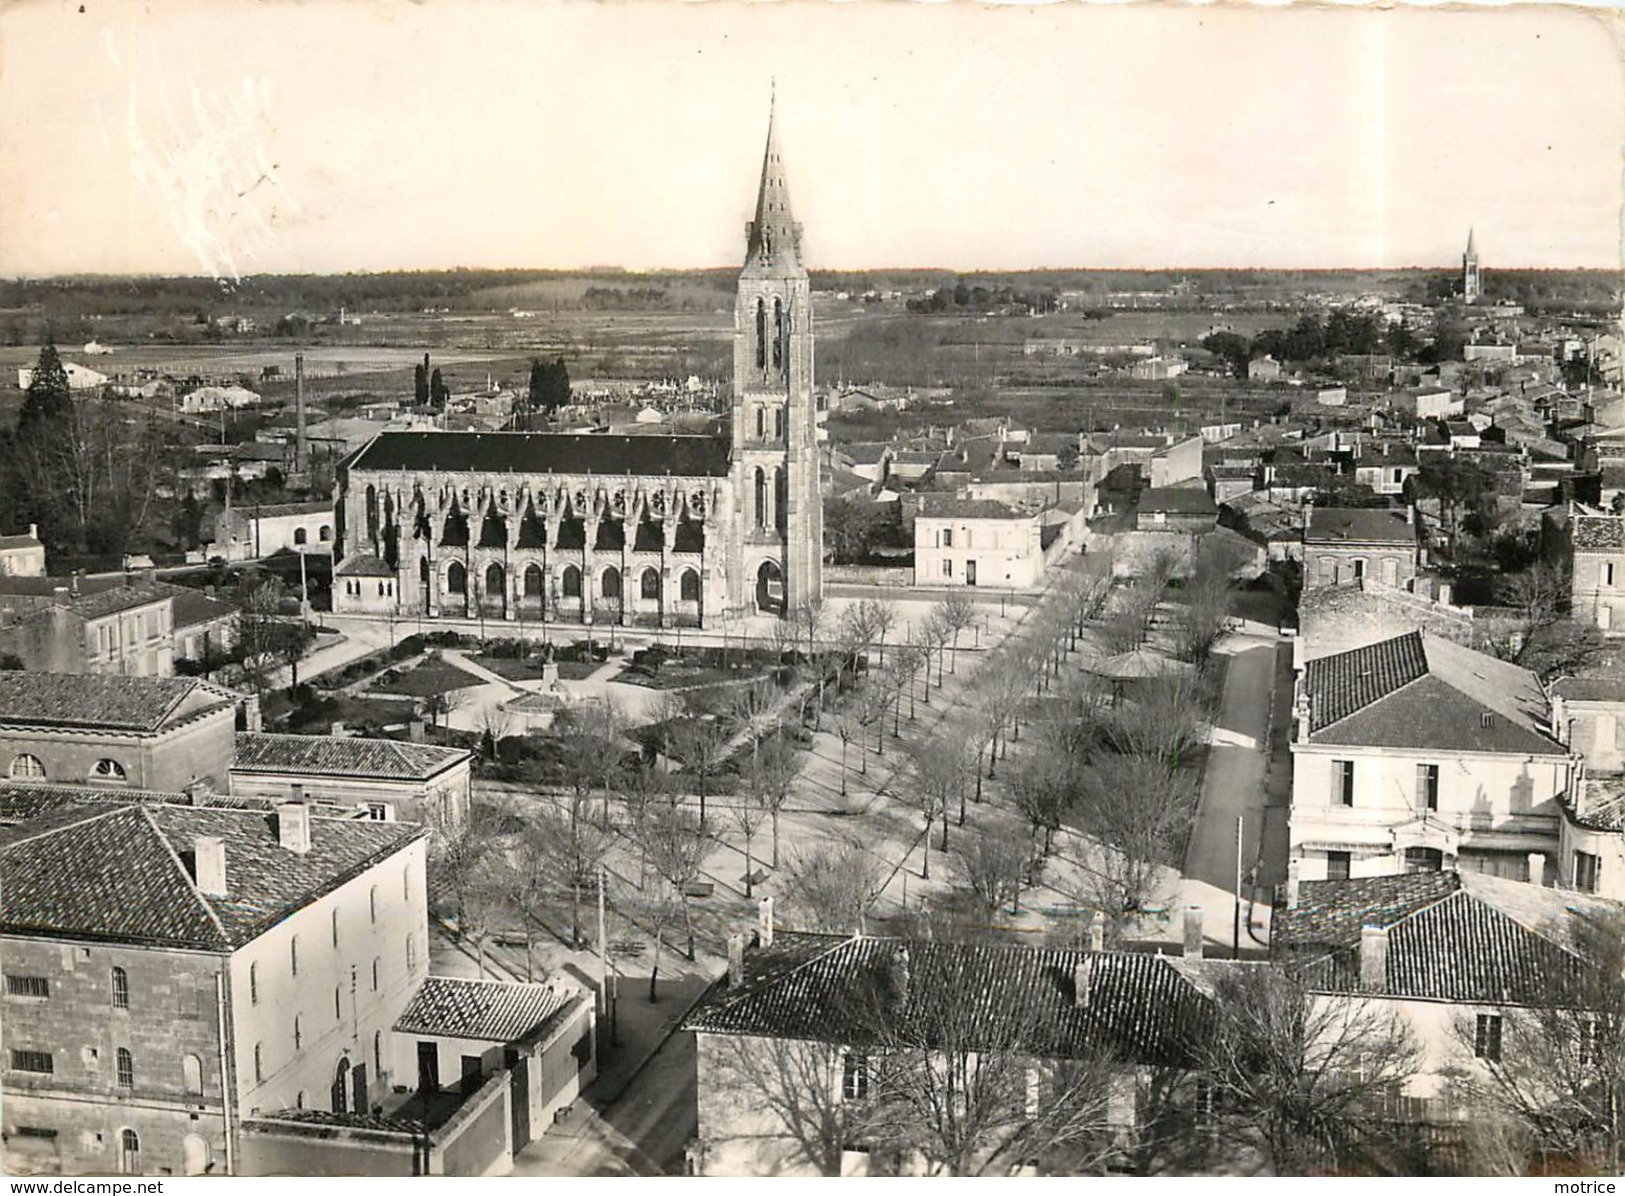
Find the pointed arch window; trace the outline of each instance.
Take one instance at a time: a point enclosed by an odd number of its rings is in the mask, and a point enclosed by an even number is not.
[[[765,528],[767,515],[766,507],[767,501],[767,489],[764,471],[759,467],[754,472],[754,521],[757,528]]]
[[[774,322],[773,365],[775,370],[782,371],[785,365],[785,355],[786,321],[781,300],[775,299],[774,308]]]
[[[767,332],[765,302],[759,298],[756,305],[755,352],[756,365],[758,369],[765,369]]]

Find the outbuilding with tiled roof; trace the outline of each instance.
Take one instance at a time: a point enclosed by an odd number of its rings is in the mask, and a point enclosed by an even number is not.
[[[236,735],[236,755],[229,774],[233,794],[284,800],[297,796],[371,811],[374,817],[426,822],[438,828],[459,825],[468,812],[473,754],[466,749],[409,741],[336,735],[297,735],[243,732]]]

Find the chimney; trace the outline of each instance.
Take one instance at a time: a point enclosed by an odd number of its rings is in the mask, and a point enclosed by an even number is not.
[[[205,836],[197,838],[194,843],[194,878],[198,889],[207,896],[227,897],[227,871],[225,845],[220,837]]]
[[[774,899],[771,895],[761,898],[758,904],[758,939],[760,947],[767,948],[772,946],[774,929]]]
[[[29,538],[37,541],[39,539],[37,523],[30,523],[29,528]]]
[[[311,846],[310,808],[302,799],[278,804],[276,808],[276,822],[279,845],[297,854],[306,854]]]
[[[1546,856],[1539,852],[1531,852],[1528,856],[1528,882],[1533,885],[1544,886],[1545,880]]]
[[[1075,1006],[1080,1009],[1086,1009],[1090,1006],[1093,963],[1092,957],[1086,956],[1074,965]]]
[[[213,792],[212,783],[206,778],[194,778],[185,786],[184,791],[187,798],[187,804],[193,806],[201,806],[206,804],[206,800]]]
[[[408,721],[408,737],[410,742],[421,743],[425,741],[425,724],[421,718],[414,718]]]
[[[1286,909],[1295,910],[1299,904],[1300,894],[1300,860],[1297,856],[1289,860],[1287,873],[1286,888]]]
[[[336,721],[331,723],[330,728],[330,735],[334,737],[345,737],[347,733],[346,727],[344,721]]]
[[[1186,958],[1200,959],[1204,956],[1203,909],[1198,905],[1188,905],[1185,910],[1183,924],[1183,953]]]
[[[1091,918],[1089,930],[1089,950],[1094,953],[1101,953],[1104,949],[1105,921],[1104,912],[1097,910]]]
[[[899,1001],[906,999],[909,991],[911,976],[911,963],[908,947],[905,945],[898,948],[890,960],[893,985]]]
[[[308,449],[305,408],[303,354],[295,353],[296,409],[296,428],[295,471],[304,475],[308,467]]]
[[[69,587],[61,586],[53,587],[53,599],[56,605],[67,605],[71,598],[71,592]]]
[[[80,586],[80,580],[81,576],[80,572],[76,571],[70,576],[70,586],[72,595],[76,598],[80,596],[81,591]]]
[[[1379,926],[1367,925],[1362,927],[1359,948],[1360,987],[1368,992],[1380,992],[1385,988],[1388,947],[1385,929]]]
[[[213,584],[210,584],[205,587],[205,593],[208,598],[216,600],[218,591],[217,586]]]
[[[737,987],[743,983],[744,934],[729,935],[727,942],[728,956],[728,981],[730,987]]]

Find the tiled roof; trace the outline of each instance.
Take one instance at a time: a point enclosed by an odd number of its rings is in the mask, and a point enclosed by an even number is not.
[[[1566,754],[1541,723],[1548,709],[1537,680],[1528,671],[1444,639],[1414,632],[1313,660],[1305,666],[1304,687],[1310,699],[1310,743],[1551,755]]]
[[[114,587],[92,593],[82,593],[68,602],[67,609],[84,619],[94,619],[117,613],[163,602],[170,596],[153,586],[137,584]]]
[[[302,502],[243,506],[236,509],[241,515],[267,518],[275,517],[332,514],[334,510],[334,503],[327,501]]]
[[[1315,506],[1311,508],[1304,534],[1305,543],[1390,543],[1414,545],[1417,539],[1415,526],[1406,520],[1405,512],[1374,508],[1340,508]]]
[[[296,911],[428,833],[414,824],[312,817],[310,850],[300,855],[279,845],[274,813],[163,805],[112,805],[97,803],[58,812],[47,830],[24,824],[0,850],[0,869],[6,880],[0,895],[0,932],[218,949],[238,948]],[[219,837],[226,849],[227,896],[205,896],[196,888],[189,866],[194,844],[201,837]]]
[[[173,625],[177,633],[191,627],[205,625],[237,614],[237,608],[230,602],[212,597],[200,590],[191,587],[158,582],[155,587],[159,592],[168,594],[173,599]]]
[[[1573,522],[1572,534],[1574,547],[1580,550],[1608,550],[1625,549],[1625,516],[1612,516],[1576,515]]]
[[[984,1026],[990,1041],[1017,1035],[1023,1048],[1043,1057],[1073,1057],[1104,1048],[1143,1062],[1174,1062],[1183,1057],[1193,1036],[1203,1033],[1212,1012],[1204,993],[1166,958],[1148,954],[1082,952],[1024,947],[780,932],[769,947],[746,952],[743,982],[735,988],[725,978],[714,984],[683,1023],[686,1030],[833,1042],[859,1046],[878,1042],[883,1023],[929,1039],[934,1019],[944,1018],[943,993],[953,994],[955,1015],[968,1014],[972,1037]],[[1091,994],[1086,1008],[1076,1003],[1075,968],[1087,960],[1091,968]]]
[[[1312,699],[1311,732],[1319,731],[1426,675],[1428,666],[1420,634],[1414,632],[1362,648],[1310,661],[1306,667],[1305,686]]]
[[[1180,514],[1198,514],[1211,515],[1217,513],[1217,507],[1205,489],[1196,487],[1162,487],[1147,489],[1141,492],[1138,501],[1138,509],[1143,512],[1159,511]]]
[[[1553,694],[1570,702],[1625,702],[1625,677],[1568,677],[1555,682],[1552,687]]]
[[[472,756],[468,750],[427,744],[340,736],[319,736],[238,732],[233,772],[289,772],[338,777],[359,777],[425,781]]]
[[[1302,883],[1297,907],[1276,912],[1273,945],[1279,955],[1303,969],[1309,984],[1327,991],[1351,992],[1361,990],[1359,947],[1364,925],[1386,930],[1386,959],[1382,992],[1395,996],[1444,1001],[1525,1004],[1576,998],[1582,993],[1592,935],[1625,914],[1625,905],[1588,896],[1480,875],[1444,872]]]
[[[395,578],[397,571],[380,558],[370,554],[361,554],[348,556],[335,571],[336,575],[347,577],[366,577]]]
[[[59,674],[55,673],[0,671],[0,725],[56,726],[156,733],[177,716],[194,714],[231,703],[229,692],[194,679]]]
[[[920,515],[929,518],[977,518],[1019,520],[1030,517],[997,500],[959,498],[949,495],[925,494],[921,501]]]
[[[0,535],[0,552],[14,550],[41,547],[43,543],[28,533],[12,535]]]
[[[426,977],[393,1027],[399,1033],[508,1043],[525,1039],[559,1022],[591,999],[586,994],[574,989],[556,989],[548,985],[432,976]]]
[[[426,470],[456,472],[478,472],[631,474],[645,476],[727,476],[730,454],[726,441],[708,436],[656,435],[646,436],[528,433],[383,432],[352,461],[351,470]]]

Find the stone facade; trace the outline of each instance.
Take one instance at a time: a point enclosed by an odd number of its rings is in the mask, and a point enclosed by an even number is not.
[[[196,1174],[222,1170],[225,1140],[218,984],[224,959],[216,953],[8,936],[3,945],[7,988],[3,1006],[6,1075],[4,1117],[7,1168],[53,1173]],[[18,1050],[50,1056],[51,1073],[20,1071],[13,1063]],[[15,996],[8,990],[23,977],[46,983],[47,997]],[[122,970],[126,1005],[118,1006],[114,990],[115,969]],[[129,1052],[128,1084],[121,1083],[119,1051]],[[133,1133],[134,1156],[127,1148],[126,1133]]]
[[[767,612],[784,617],[821,594],[822,512],[813,381],[812,303],[774,125],[770,122],[755,219],[747,226],[747,253],[736,296],[731,434],[727,441],[695,436],[578,436],[523,433],[384,433],[360,452],[339,479],[335,612],[660,626],[707,625],[717,618]]]

